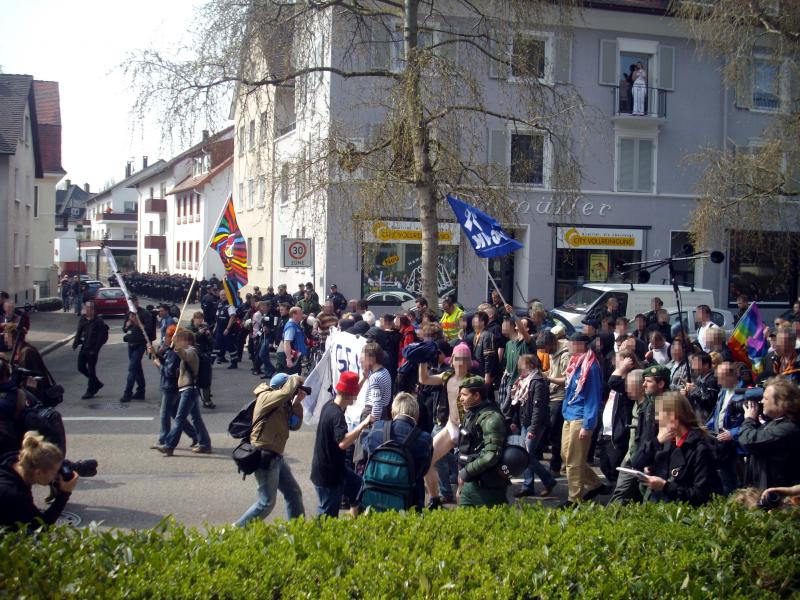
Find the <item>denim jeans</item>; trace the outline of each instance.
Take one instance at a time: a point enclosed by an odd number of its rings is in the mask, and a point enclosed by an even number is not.
[[[197,388],[188,388],[181,391],[180,393],[177,411],[170,430],[165,439],[164,445],[170,448],[175,448],[178,444],[181,434],[185,427],[188,418],[191,416],[192,423],[197,434],[197,443],[202,447],[207,448],[211,448],[210,438],[201,416],[198,399],[199,396]]]
[[[260,362],[259,369],[264,375],[270,376],[275,373],[275,369],[271,361],[269,356],[270,344],[270,340],[268,336],[261,336],[264,338],[258,351],[258,357]]]
[[[146,346],[138,344],[128,344],[128,355],[129,361],[127,379],[125,389],[123,393],[123,397],[130,398],[133,393],[134,385],[136,385],[138,391],[144,393],[145,387],[145,380],[141,362],[146,351]]]
[[[171,430],[172,420],[176,417],[179,401],[179,392],[176,390],[162,391],[160,411],[160,428],[158,442],[161,446],[165,444],[167,436]],[[197,441],[197,433],[194,427],[188,421],[184,421],[183,432],[193,440],[193,443]]]
[[[343,495],[349,500],[351,506],[357,504],[357,497],[362,484],[362,478],[351,469],[346,466],[343,480],[337,486],[331,487],[314,486],[319,500],[319,505],[317,511],[317,516],[327,515],[334,518],[338,516]]]
[[[449,498],[454,498],[454,494],[451,485],[451,476],[455,474],[456,478],[458,472],[456,459],[453,452],[449,452],[438,461],[434,466],[438,475],[439,485],[439,493],[440,497]],[[435,424],[432,431],[432,436],[435,437],[444,427]]]
[[[546,441],[546,437],[543,432],[532,440],[526,438],[526,446],[529,456],[529,464],[524,473],[524,480],[522,488],[526,490],[534,490],[534,475],[539,477],[541,481],[546,487],[550,488],[554,486],[556,482],[549,469],[542,465],[538,457],[538,450],[543,446]]]
[[[288,464],[282,456],[274,455],[267,468],[259,468],[254,473],[257,484],[257,500],[239,519],[235,524],[238,527],[243,527],[252,520],[266,518],[275,507],[277,492],[279,489],[286,500],[287,520],[305,515],[302,498],[302,492],[292,473]]]

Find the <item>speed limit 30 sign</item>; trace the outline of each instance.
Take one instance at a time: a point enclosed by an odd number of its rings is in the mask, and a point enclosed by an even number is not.
[[[313,265],[313,239],[307,238],[296,239],[284,238],[282,241],[282,268],[311,268]]]

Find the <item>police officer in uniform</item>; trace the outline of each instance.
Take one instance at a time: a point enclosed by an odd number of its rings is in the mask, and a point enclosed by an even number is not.
[[[505,421],[498,407],[487,395],[487,388],[484,378],[479,376],[469,376],[460,383],[459,400],[465,412],[459,443],[460,458],[459,483],[458,493],[459,505],[463,507],[507,505],[507,488],[510,482],[500,469],[507,433]]]

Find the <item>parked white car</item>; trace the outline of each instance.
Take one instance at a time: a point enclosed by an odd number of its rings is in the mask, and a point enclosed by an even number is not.
[[[727,336],[730,336],[735,326],[733,313],[729,310],[711,307],[711,317],[713,322],[724,330]],[[694,341],[697,337],[697,332],[698,326],[695,321],[696,313],[696,307],[683,307],[683,317],[690,340]],[[678,322],[678,313],[677,308],[667,308],[670,316],[669,320],[671,326]]]

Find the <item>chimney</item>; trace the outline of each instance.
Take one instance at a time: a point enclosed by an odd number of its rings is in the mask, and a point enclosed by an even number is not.
[[[90,192],[90,184],[88,183],[84,183],[83,189],[88,195]]]
[[[71,181],[70,179],[66,179],[66,185],[65,189],[68,191],[70,189],[71,185]]]
[[[209,138],[209,131],[207,130],[202,130],[202,141],[207,141]]]
[[[131,176],[132,172],[132,164],[129,160],[126,165],[125,173],[125,177],[128,178]]]
[[[147,168],[148,166],[148,158],[145,154],[142,159],[142,168],[143,170]]]

